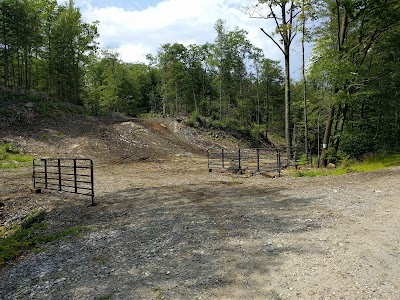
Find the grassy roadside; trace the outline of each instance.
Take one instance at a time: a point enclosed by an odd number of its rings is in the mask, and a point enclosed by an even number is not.
[[[38,211],[25,219],[20,225],[9,228],[0,227],[0,266],[4,264],[5,262],[13,260],[24,253],[29,250],[35,250],[39,251],[44,244],[71,236],[76,236],[89,229],[85,227],[74,227],[64,230],[49,234],[45,233],[45,229],[49,227],[50,225],[44,222],[46,215],[45,211]]]
[[[355,173],[375,171],[381,170],[390,167],[396,166],[400,166],[400,154],[391,154],[389,155],[376,155],[365,158],[362,162],[351,162],[345,161],[341,163],[338,167],[333,169],[321,168],[312,168],[296,170],[290,173],[291,176],[296,177],[304,177],[327,176],[336,176],[343,175],[349,173]]]

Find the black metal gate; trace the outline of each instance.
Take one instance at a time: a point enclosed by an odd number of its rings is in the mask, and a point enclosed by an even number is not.
[[[281,158],[280,151],[275,148],[251,148],[247,149],[239,148],[217,148],[215,149],[208,149],[208,167],[210,171],[217,168],[228,169],[235,171],[248,170],[259,172],[277,172],[280,177],[281,165]]]
[[[33,185],[35,189],[45,189],[61,191],[89,196],[91,197],[91,205],[94,205],[94,190],[93,167],[93,160],[86,158],[41,158],[33,160]]]

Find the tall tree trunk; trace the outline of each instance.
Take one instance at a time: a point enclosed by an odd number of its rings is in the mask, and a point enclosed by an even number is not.
[[[348,25],[349,21],[347,12],[345,9],[342,16],[340,9],[340,4],[338,0],[336,0],[336,20],[338,28],[337,31],[337,41],[338,61],[341,61],[343,57],[343,50],[345,42],[347,37]],[[329,112],[328,118],[327,118],[322,150],[323,153],[328,149],[330,141],[333,122],[334,122],[335,111],[335,107],[332,102]],[[319,164],[321,166],[326,166],[326,160],[325,155],[321,155],[321,160]],[[339,91],[335,84],[332,90],[334,95]]]
[[[175,115],[179,114],[179,106],[178,91],[178,86],[176,80],[175,82],[175,106],[174,115],[177,116]]]
[[[75,104],[79,104],[80,92],[79,76],[80,76],[79,72],[80,56],[80,52],[81,51],[77,50],[77,56],[75,64],[74,89],[74,100]]]
[[[196,113],[198,110],[197,101],[194,87],[193,85],[192,87],[193,99]]]
[[[17,73],[15,69],[15,65],[12,60],[12,56],[11,58],[11,74],[12,82],[13,86],[17,86],[18,85],[17,80],[18,76],[17,78]]]
[[[270,18],[274,20],[276,25],[276,31],[279,35],[281,39],[276,39],[262,28],[263,33],[269,37],[281,51],[283,53],[285,61],[285,132],[286,154],[288,162],[292,159],[292,132],[291,106],[290,73],[290,46],[296,34],[296,30],[295,21],[299,14],[297,10],[298,7],[295,1],[259,1],[257,5],[264,2],[268,7],[270,16],[266,18]]]
[[[257,130],[258,142],[260,139],[260,105],[259,86],[258,71],[257,73],[256,90],[257,108],[257,117],[256,115],[257,123]]]
[[[6,29],[6,21],[4,17],[3,22],[3,29],[4,51],[4,86],[7,87],[8,85],[9,70],[8,53],[8,43]]]
[[[344,128],[344,126],[346,119],[348,109],[348,105],[347,102],[341,110],[341,115],[339,120],[338,129],[337,127],[336,137],[334,145],[334,146],[336,153],[339,149],[341,138],[342,133]],[[338,117],[339,119],[339,116]]]
[[[322,154],[328,149],[330,139],[331,135],[331,131],[335,114],[335,107],[332,103],[329,110],[329,114],[326,123],[325,131],[323,141],[322,150]],[[320,155],[322,156],[321,157],[319,165],[321,167],[325,167],[326,165],[326,160],[325,155]]]
[[[399,107],[395,106],[395,134],[396,138],[395,145],[395,149],[397,150],[399,149],[400,139],[400,126],[399,117],[398,108]]]
[[[27,90],[30,89],[30,85],[29,70],[30,69],[29,62],[29,53],[28,49],[25,49],[25,87]]]
[[[18,82],[18,86],[21,87],[22,87],[22,81],[23,83],[22,74],[23,72],[22,71],[21,58],[20,51],[21,50],[17,49],[17,68]]]
[[[308,122],[307,101],[307,83],[305,73],[305,36],[306,24],[305,5],[305,1],[303,0],[302,3],[303,16],[302,31],[302,66],[303,88],[303,92],[304,114],[304,143],[306,156],[308,159]]]
[[[167,99],[166,90],[167,89],[166,84],[166,78],[165,80],[166,75],[164,73],[163,79],[161,80],[163,80],[162,84],[163,84],[162,103],[163,116],[167,115],[166,114]]]
[[[287,158],[288,162],[291,160],[292,156],[292,135],[291,131],[292,131],[291,108],[291,100],[290,77],[290,64],[289,47],[286,47],[285,50],[285,138],[286,144]]]
[[[219,117],[219,121],[222,122],[222,81],[220,77],[219,84],[219,88],[220,100],[219,98],[220,102]]]
[[[63,80],[63,101],[66,101],[67,103],[67,65],[64,59],[64,63]]]
[[[163,116],[167,115],[166,114],[166,98],[164,94],[162,98],[162,102]]]
[[[269,101],[269,83],[267,83],[266,92],[266,97],[264,99],[265,117],[266,115],[265,128],[265,137],[268,141],[268,133],[269,129],[268,127],[270,118],[269,117],[269,112],[270,108]]]

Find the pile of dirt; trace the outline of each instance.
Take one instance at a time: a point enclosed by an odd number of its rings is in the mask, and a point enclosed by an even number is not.
[[[147,160],[154,161],[176,156],[200,155],[204,157],[208,148],[219,147],[234,147],[246,145],[225,134],[216,134],[212,131],[200,130],[187,126],[180,119],[166,118],[134,118],[112,117],[96,117],[77,116],[59,119],[47,119],[38,121],[31,124],[22,124],[0,128],[2,142],[13,142],[26,153],[34,156],[61,157],[89,157],[100,163],[112,164]]]
[[[14,143],[17,149],[36,158],[42,157],[61,158],[90,158],[94,160],[95,170],[104,167],[116,167],[133,163],[149,162],[166,164],[180,158],[206,158],[208,148],[246,146],[226,134],[216,133],[187,126],[181,118],[177,119],[160,117],[128,118],[121,116],[95,117],[83,116],[41,119],[31,123],[16,123],[11,126],[0,126],[0,143]],[[0,193],[0,205],[0,226],[10,226],[18,223],[39,208],[46,208],[46,204],[35,201],[29,191],[32,186],[31,178],[31,168],[23,168],[18,170],[2,170],[0,175],[3,192]],[[16,174],[25,180],[16,185],[15,180]],[[208,162],[204,161],[204,167]],[[13,176],[11,180],[8,176]]]

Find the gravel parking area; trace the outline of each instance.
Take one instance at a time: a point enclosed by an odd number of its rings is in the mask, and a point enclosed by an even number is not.
[[[83,227],[87,229],[83,234],[48,244],[38,253],[28,253],[17,261],[0,268],[0,299],[257,299],[400,299],[400,168],[391,168],[383,171],[334,177],[302,178],[269,178],[259,175],[251,176],[214,172],[208,173],[206,160],[200,156],[189,156],[151,162],[105,165],[95,169],[96,207],[86,207],[91,201],[74,195],[56,193],[30,194],[30,171],[0,171],[1,184],[0,201],[4,203],[1,219],[3,223],[15,222],[16,211],[23,217],[25,212],[39,207],[49,212],[45,221],[53,228]]]

